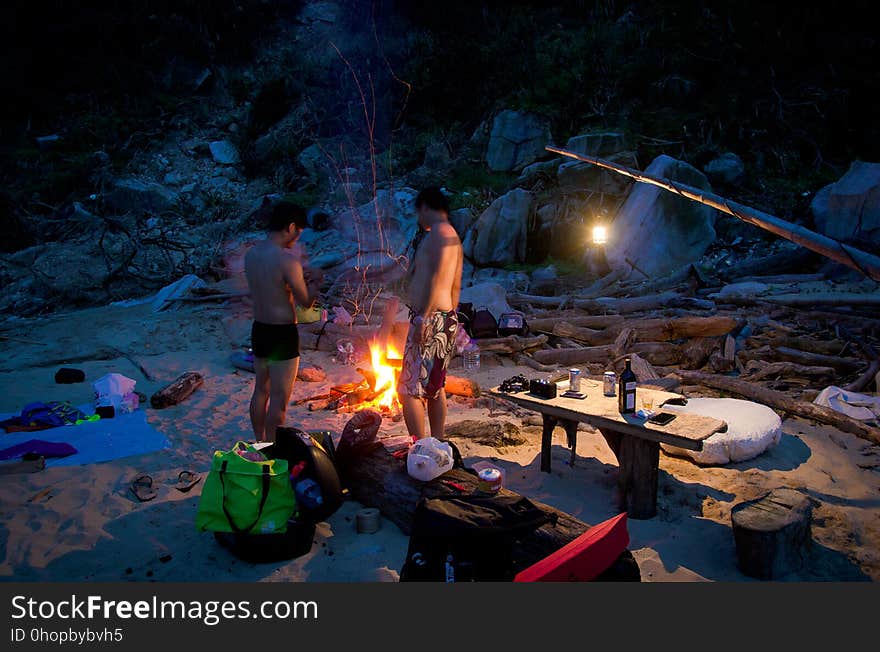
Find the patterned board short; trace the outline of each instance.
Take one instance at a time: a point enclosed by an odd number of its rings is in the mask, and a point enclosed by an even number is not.
[[[407,338],[399,383],[399,391],[406,395],[422,398],[436,398],[445,385],[446,371],[453,354],[458,326],[458,320],[455,312],[436,311],[427,318],[427,340],[424,344],[420,341],[421,329],[411,322]]]

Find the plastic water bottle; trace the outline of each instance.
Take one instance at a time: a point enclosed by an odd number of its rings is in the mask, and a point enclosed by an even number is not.
[[[471,341],[465,348],[462,354],[463,366],[465,370],[475,370],[480,368],[480,351],[479,347],[475,342]]]
[[[319,508],[323,503],[323,498],[321,494],[320,486],[313,479],[305,479],[298,482],[295,487],[295,494],[298,502],[308,509],[313,510]]]
[[[452,554],[448,554],[445,563],[445,581],[448,583],[455,583],[455,570],[453,562],[454,562]]]

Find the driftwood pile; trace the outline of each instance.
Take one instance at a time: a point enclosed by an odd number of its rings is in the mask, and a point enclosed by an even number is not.
[[[633,285],[609,277],[567,297],[508,294],[508,301],[526,314],[532,334],[504,344],[516,362],[550,374],[575,366],[594,376],[611,369],[621,372],[624,358],[629,356],[639,381],[692,395],[732,395],[754,400],[784,413],[822,422],[880,445],[880,429],[811,402],[822,388],[832,384],[857,392],[878,391],[880,367],[880,315],[877,311],[880,293],[827,291],[823,274],[781,274],[743,277],[713,284],[691,268],[664,280]],[[498,351],[497,341],[491,340],[483,350]],[[774,266],[787,261],[772,260]]]

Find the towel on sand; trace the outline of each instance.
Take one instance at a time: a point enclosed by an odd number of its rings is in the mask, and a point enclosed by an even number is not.
[[[148,423],[144,411],[140,410],[128,414],[119,414],[115,418],[83,423],[77,426],[53,428],[40,431],[40,439],[51,442],[64,442],[76,448],[77,453],[66,457],[46,460],[47,466],[59,466],[78,465],[101,462],[171,448],[171,441]],[[34,437],[29,433],[15,433],[13,434],[0,434],[0,447],[7,448],[25,443]]]

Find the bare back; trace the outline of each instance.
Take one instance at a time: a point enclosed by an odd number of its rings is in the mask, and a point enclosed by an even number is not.
[[[463,258],[462,246],[459,238],[453,227],[447,221],[434,226],[425,237],[413,262],[413,267],[408,290],[409,303],[414,310],[420,313],[428,311],[451,311],[457,307],[460,293]]]
[[[270,324],[289,324],[296,322],[295,299],[305,304],[308,300],[301,264],[293,253],[268,240],[264,240],[252,247],[245,256],[245,271],[253,303],[254,317],[255,321]]]

